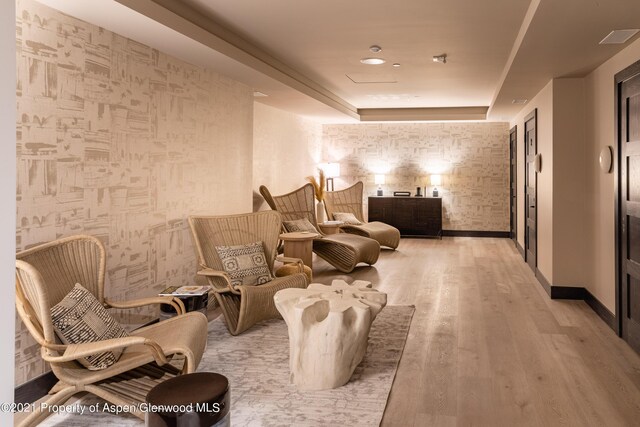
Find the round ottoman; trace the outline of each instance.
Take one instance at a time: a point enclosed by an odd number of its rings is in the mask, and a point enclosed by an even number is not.
[[[226,377],[217,373],[201,372],[177,376],[161,383],[151,389],[147,396],[146,426],[153,427],[197,427],[212,426],[221,427],[230,425],[230,402],[229,383]]]
[[[282,277],[298,273],[299,272],[297,264],[286,264],[276,270],[275,275],[277,277]],[[304,272],[307,276],[309,283],[312,281],[312,269],[306,265],[303,265],[304,269]]]

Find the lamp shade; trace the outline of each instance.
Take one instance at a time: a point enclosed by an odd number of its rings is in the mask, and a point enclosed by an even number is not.
[[[436,186],[440,186],[442,183],[442,179],[441,175],[437,174],[435,174],[430,176],[431,185]]]
[[[323,163],[319,166],[323,171],[326,178],[332,178],[339,177],[340,175],[340,164],[335,162],[331,162],[327,163]]]
[[[375,178],[375,184],[380,185],[385,184],[385,175],[383,174],[376,174],[374,180]]]

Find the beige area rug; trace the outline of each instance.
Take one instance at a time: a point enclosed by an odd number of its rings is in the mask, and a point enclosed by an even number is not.
[[[231,419],[232,426],[312,426],[323,425],[364,426],[379,426],[404,346],[414,310],[414,306],[387,306],[380,313],[372,325],[367,353],[363,361],[356,369],[349,383],[337,389],[311,392],[299,392],[289,382],[289,348],[286,324],[281,319],[264,322],[237,337],[230,336],[220,317],[209,323],[208,346],[198,370],[217,372],[226,376],[230,382],[232,404]],[[142,421],[128,414],[118,416],[108,413],[56,414],[48,418],[42,425],[53,426],[82,426],[95,425],[106,426],[145,425]],[[103,401],[93,396],[85,396],[81,401],[82,405],[88,406]]]

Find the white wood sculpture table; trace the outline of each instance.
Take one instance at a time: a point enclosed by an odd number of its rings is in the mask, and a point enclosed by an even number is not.
[[[343,280],[333,280],[331,287],[313,282],[307,289],[284,289],[277,292],[274,297],[275,305],[287,323],[289,336],[291,381],[301,390],[318,390],[335,388],[346,384],[366,353],[370,328],[374,319],[386,304],[387,295],[371,288],[371,282],[356,280],[350,285]]]

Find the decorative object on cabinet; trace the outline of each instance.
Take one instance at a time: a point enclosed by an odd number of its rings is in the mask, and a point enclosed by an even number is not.
[[[350,224],[346,222],[341,228],[343,232],[365,236],[377,240],[381,246],[386,246],[396,250],[400,241],[400,232],[394,227],[379,221],[366,222],[364,218],[363,205],[363,194],[364,184],[359,180],[357,183],[346,189],[338,191],[325,193],[325,204],[327,211],[327,215],[334,220],[341,219],[336,217],[340,214],[350,213],[355,216],[360,224]]]
[[[600,152],[599,158],[599,162],[601,170],[605,173],[611,173],[613,164],[613,151],[611,146],[604,146]]]
[[[416,186],[416,192],[415,196],[418,197],[422,197],[421,188],[419,185],[417,188]]]
[[[422,197],[423,198],[412,197],[369,197],[368,201],[369,205],[368,216],[370,221],[380,221],[390,225],[398,229],[401,235],[407,237],[442,237],[442,198]]]
[[[412,194],[408,191],[394,191],[393,194],[393,196],[398,197],[398,196],[403,197],[410,197],[411,195]]]
[[[438,197],[438,191],[437,186],[441,186],[442,184],[442,176],[438,174],[434,174],[430,176],[431,185],[435,188],[433,188],[433,198]]]
[[[378,185],[377,194],[377,196],[383,196],[382,184],[383,185],[384,185],[386,180],[384,174],[376,174],[374,180],[375,178],[375,184]]]

